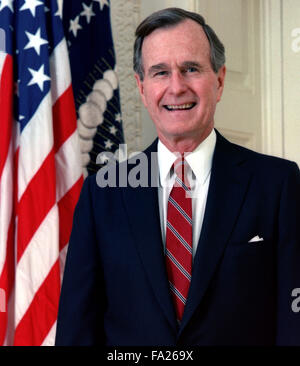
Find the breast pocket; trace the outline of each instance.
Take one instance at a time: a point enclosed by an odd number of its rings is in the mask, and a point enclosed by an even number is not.
[[[242,281],[248,282],[250,278],[255,281],[260,281],[263,277],[270,276],[274,276],[274,274],[276,263],[276,252],[274,242],[270,240],[263,240],[256,242],[250,242],[245,241],[239,242],[230,242],[225,249],[221,266],[222,270],[236,278],[238,278]]]

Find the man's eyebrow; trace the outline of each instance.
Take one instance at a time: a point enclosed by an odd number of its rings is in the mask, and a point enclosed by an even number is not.
[[[188,68],[194,67],[195,68],[200,68],[200,69],[204,67],[199,63],[195,61],[186,61],[182,63],[181,67]]]
[[[168,68],[168,65],[164,63],[161,63],[153,65],[148,69],[148,75],[151,75],[162,70],[164,70]],[[185,61],[179,66],[182,68],[193,68],[202,69],[203,67],[199,62],[195,61]]]
[[[162,71],[160,70],[165,69],[168,67],[167,64],[163,63],[159,63],[159,64],[152,65],[148,70],[148,74],[150,75],[158,71]]]

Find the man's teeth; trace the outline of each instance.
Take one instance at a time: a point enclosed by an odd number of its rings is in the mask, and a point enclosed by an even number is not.
[[[169,110],[181,110],[190,109],[196,104],[192,103],[185,103],[187,104],[177,105],[166,105],[166,108]]]

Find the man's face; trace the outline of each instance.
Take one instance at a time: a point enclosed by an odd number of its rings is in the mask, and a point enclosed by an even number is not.
[[[144,70],[144,78],[142,82],[138,75],[135,76],[143,102],[156,127],[158,135],[162,142],[170,147],[177,141],[184,139],[197,141],[197,145],[206,138],[213,128],[216,103],[221,99],[225,75],[225,67],[221,68],[217,74],[213,71],[210,61],[210,46],[202,27],[194,21],[189,19],[173,27],[157,29],[144,39],[142,50],[142,58]]]

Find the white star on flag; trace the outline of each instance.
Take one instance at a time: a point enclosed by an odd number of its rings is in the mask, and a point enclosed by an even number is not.
[[[119,112],[117,115],[116,113],[115,119],[116,121],[121,122],[122,118],[121,120],[121,116]]]
[[[38,84],[39,87],[42,92],[43,90],[45,80],[46,81],[51,80],[49,79],[51,78],[44,74],[44,65],[43,63],[38,71],[28,68],[32,76],[32,78],[28,84],[28,86],[36,84]]]
[[[74,36],[76,37],[77,35],[77,31],[80,29],[82,29],[82,27],[79,23],[79,16],[77,16],[74,20],[70,20],[70,26],[69,31],[72,31]]]
[[[100,6],[102,12],[104,6],[106,5],[109,6],[109,4],[107,0],[92,0],[98,2]]]
[[[8,7],[13,13],[13,0],[2,0],[0,6],[0,11],[6,7]]]
[[[117,130],[115,126],[111,126],[110,129],[110,133],[114,135],[117,133]]]
[[[87,6],[84,2],[82,5],[84,9],[80,14],[82,16],[86,16],[87,23],[90,23],[91,17],[94,16],[95,16],[95,14],[92,10],[92,8],[93,4],[92,4],[89,6]]]
[[[40,47],[43,45],[48,43],[48,41],[40,37],[41,29],[39,28],[36,33],[37,34],[32,34],[26,31],[25,31],[27,38],[28,36],[29,41],[25,47],[23,48],[25,49],[34,48],[37,54],[40,55]]]
[[[97,161],[98,163],[98,158],[99,157],[99,163],[103,165],[107,163],[110,159],[106,154],[106,152],[102,152],[104,153],[98,154],[100,155],[97,157]]]
[[[35,17],[36,7],[40,5],[43,5],[43,2],[39,0],[25,0],[25,2],[21,8],[20,7],[20,11],[22,11],[28,9],[31,11],[33,17]]]
[[[105,147],[106,149],[110,149],[113,145],[113,144],[110,140],[106,140],[105,143]]]

